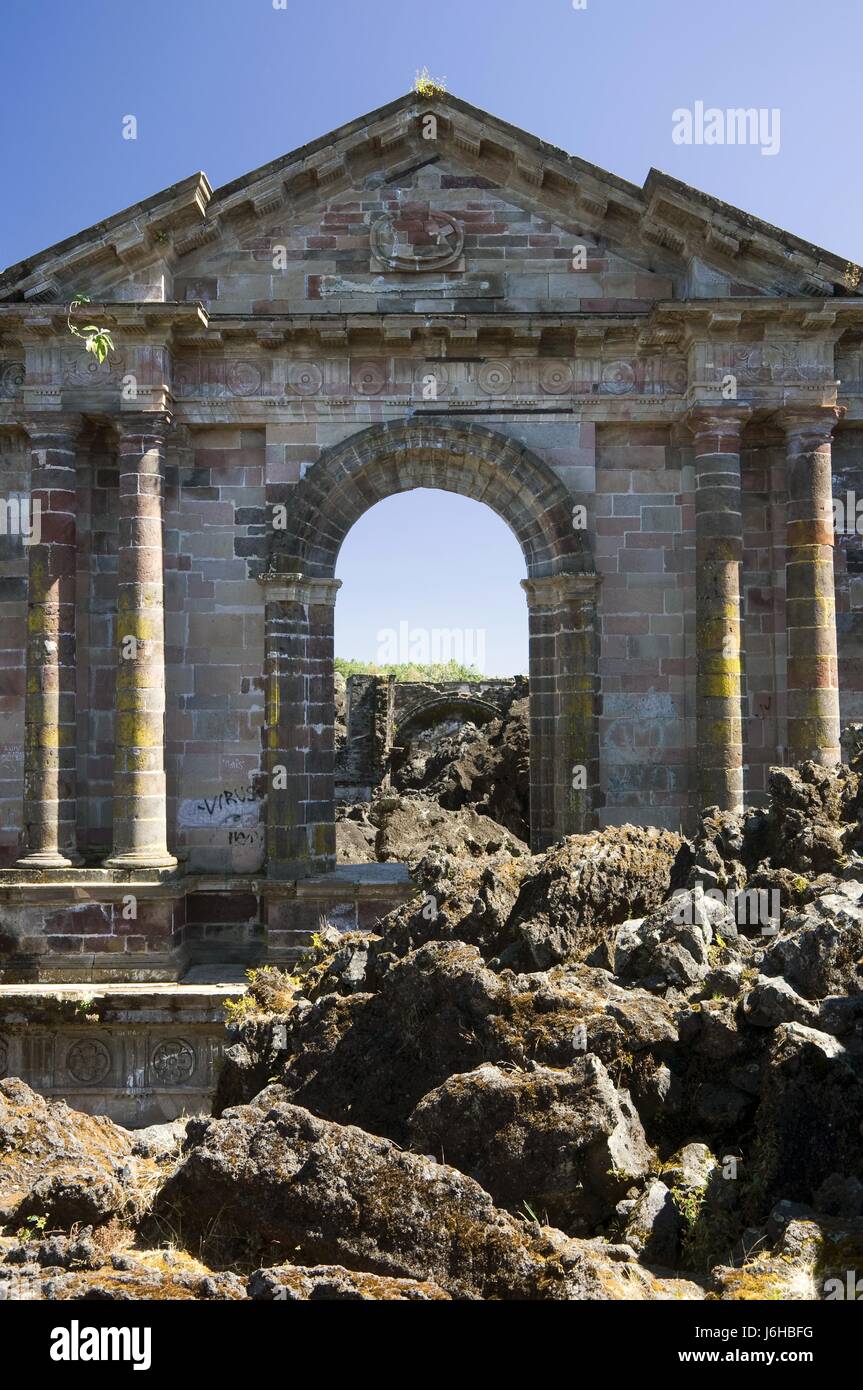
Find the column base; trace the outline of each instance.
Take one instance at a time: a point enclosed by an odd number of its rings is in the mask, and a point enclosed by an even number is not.
[[[155,850],[151,851],[142,850],[113,854],[102,862],[105,868],[133,869],[138,868],[171,868],[176,867],[178,862],[176,858],[166,851]]]
[[[56,868],[72,868],[81,866],[84,862],[83,857],[75,853],[65,855],[58,851],[36,851],[17,859],[14,867],[19,868],[49,869]]]

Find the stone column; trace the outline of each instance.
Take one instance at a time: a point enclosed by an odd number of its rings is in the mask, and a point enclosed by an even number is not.
[[[105,866],[121,868],[172,868],[177,862],[167,849],[164,735],[165,685],[163,582],[163,505],[165,440],[171,419],[162,411],[122,418],[119,425],[119,551],[117,609],[118,664],[115,703],[115,746],[113,850]]]
[[[25,854],[18,862],[21,867],[62,868],[82,863],[76,849],[76,777],[77,737],[76,710],[76,444],[81,417],[47,412],[26,418],[31,450],[30,537],[25,536],[29,554],[25,718],[24,810]]]
[[[531,846],[535,853],[566,835],[588,832],[596,826],[599,797],[598,702],[598,658],[596,614],[597,574],[565,574],[521,581],[528,597],[530,630]]]
[[[810,759],[828,767],[840,761],[840,710],[834,585],[831,435],[841,411],[831,406],[784,410],[781,417],[787,440],[786,473],[786,584],[788,757],[793,762]]]
[[[294,880],[332,871],[335,867],[335,804],[334,605],[340,581],[288,574],[262,579],[266,592],[266,701],[265,764],[267,775],[267,872],[269,877]]]
[[[722,810],[739,811],[743,804],[743,749],[740,578],[742,560],[741,435],[750,408],[713,406],[694,409],[687,418],[695,441],[696,621],[696,695],[697,791],[699,808],[717,806]]]

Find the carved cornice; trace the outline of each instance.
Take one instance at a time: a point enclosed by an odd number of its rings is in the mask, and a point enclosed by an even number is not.
[[[143,337],[148,336],[164,340],[181,331],[194,331],[206,328],[209,320],[206,310],[200,304],[153,301],[95,302],[86,304],[86,314],[110,331]],[[70,336],[67,321],[67,305],[17,303],[0,303],[0,339],[13,338],[19,341],[38,342],[58,341],[68,345]]]
[[[82,269],[98,267],[100,274],[115,267],[120,273],[124,266],[143,264],[170,256],[172,240],[202,223],[212,196],[212,188],[203,172],[197,172],[165,190],[7,269],[0,274],[0,299],[13,293],[33,297],[59,293],[61,284],[77,280]]]
[[[279,602],[298,603],[305,606],[326,604],[334,606],[341,584],[341,580],[312,577],[299,572],[289,573],[279,573],[269,572],[260,576],[258,582],[264,587],[266,602]]]
[[[554,608],[572,601],[595,601],[602,576],[594,572],[573,573],[563,572],[553,575],[533,577],[521,580],[521,585],[525,591],[529,609]]]

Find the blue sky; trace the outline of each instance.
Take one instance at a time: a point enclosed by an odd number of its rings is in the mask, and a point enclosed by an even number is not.
[[[294,0],[278,11],[270,0],[86,0],[2,0],[3,81],[0,85],[0,189],[0,266],[12,263],[202,168],[216,187],[405,92],[423,64],[459,96],[640,185],[652,165],[853,260],[863,261],[863,190],[856,161],[863,3],[848,0],[588,0],[584,10],[567,0]],[[415,493],[372,509],[347,540],[341,559],[339,652],[373,659],[397,580],[399,620],[429,627],[469,626],[475,612],[486,632],[487,669],[498,673],[526,666],[526,620],[519,580],[521,554],[497,518],[476,504],[438,493]],[[674,144],[671,112],[700,100],[708,105],[780,108],[781,148],[774,158],[752,148]],[[129,113],[138,117],[139,139],[121,139],[121,120]],[[468,554],[455,543],[464,527],[474,543]],[[425,555],[416,534],[438,537]],[[446,581],[440,560],[448,549]]]

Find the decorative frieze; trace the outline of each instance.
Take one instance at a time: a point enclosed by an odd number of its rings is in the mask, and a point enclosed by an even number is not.
[[[344,355],[305,359],[266,353],[227,357],[213,355],[179,356],[174,367],[173,389],[176,402],[248,400],[339,399],[367,396],[410,398],[419,401],[473,399],[532,402],[554,399],[627,396],[682,397],[688,384],[684,358],[665,354],[558,357],[486,356],[475,349],[476,361],[418,359],[416,355],[360,357]]]

